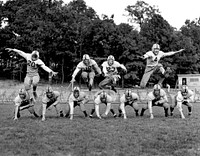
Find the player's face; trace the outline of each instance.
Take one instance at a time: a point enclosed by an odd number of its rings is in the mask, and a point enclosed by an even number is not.
[[[38,58],[37,54],[33,54],[31,57],[32,61],[36,61]]]
[[[182,93],[182,96],[187,96],[187,92],[185,91],[180,92]]]
[[[108,60],[108,65],[111,65],[109,66],[113,65],[114,61],[111,59]]]
[[[155,55],[158,55],[159,51],[159,49],[154,49],[153,52]]]
[[[155,89],[154,92],[154,96],[159,96],[160,94],[160,90],[159,89]]]
[[[103,98],[100,98],[102,103],[105,103],[106,101],[106,97],[101,97]]]
[[[26,97],[26,95],[24,94],[19,94],[19,95],[21,99],[25,99]]]
[[[46,95],[48,98],[52,98],[53,97],[53,93],[51,92],[47,92]]]
[[[79,97],[79,92],[77,91],[74,92],[74,97],[77,98]]]
[[[126,96],[126,100],[129,101],[131,100],[131,96]]]
[[[83,62],[87,67],[89,64],[89,59],[84,59]]]

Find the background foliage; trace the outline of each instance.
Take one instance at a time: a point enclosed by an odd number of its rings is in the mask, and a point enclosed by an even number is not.
[[[17,55],[10,54],[4,49],[7,47],[19,49],[28,53],[34,50],[38,50],[45,64],[59,73],[55,80],[60,83],[70,81],[72,73],[77,64],[81,59],[83,54],[88,54],[97,61],[99,66],[107,56],[111,54],[115,56],[116,60],[123,64],[127,67],[128,72],[124,77],[124,81],[126,86],[138,85],[143,74],[146,62],[137,58],[149,51],[154,43],[159,43],[163,52],[174,51],[185,48],[184,52],[173,56],[162,59],[164,67],[170,66],[174,71],[170,78],[169,84],[175,87],[177,74],[194,73],[199,73],[200,68],[199,64],[200,36],[200,18],[192,21],[186,20],[184,24],[179,31],[172,27],[161,15],[159,9],[151,6],[143,1],[137,1],[135,5],[131,5],[124,9],[129,13],[127,19],[139,25],[139,29],[128,24],[122,23],[117,26],[114,22],[114,15],[110,17],[104,15],[100,18],[96,13],[94,9],[86,5],[85,1],[81,0],[74,0],[67,4],[57,0],[9,0],[5,3],[0,1],[0,17],[1,21],[8,22],[8,25],[0,28],[0,55],[1,59],[0,66],[1,78],[10,78],[23,81],[26,71],[26,63],[24,59]],[[155,75],[151,77],[150,82],[156,82],[160,75]],[[47,79],[47,74],[41,69],[41,77]],[[13,31],[21,35],[17,37],[12,33]]]

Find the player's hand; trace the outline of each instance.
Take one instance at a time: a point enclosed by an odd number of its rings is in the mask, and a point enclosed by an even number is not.
[[[177,53],[184,51],[186,49],[179,49],[181,50],[177,51]]]
[[[4,50],[8,50],[6,51],[10,52],[14,50],[11,48],[7,48]]]
[[[18,118],[14,118],[15,121],[19,119]]]
[[[153,119],[154,117],[152,113],[150,116],[150,119]]]
[[[51,74],[53,76],[55,76],[59,73],[57,72],[56,72],[52,71]]]
[[[70,80],[71,83],[75,82],[75,78],[72,78],[71,82]]]
[[[42,121],[45,121],[45,117],[42,117]]]

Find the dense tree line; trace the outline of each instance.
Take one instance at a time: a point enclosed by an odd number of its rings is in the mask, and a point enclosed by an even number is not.
[[[83,0],[74,0],[67,4],[57,0],[9,0],[5,3],[0,1],[0,15],[1,21],[7,22],[9,25],[0,28],[0,55],[1,59],[0,66],[1,77],[17,79],[23,81],[26,70],[26,63],[24,59],[17,55],[9,53],[5,50],[6,47],[15,48],[27,52],[34,50],[38,50],[43,61],[51,68],[59,73],[56,79],[61,83],[69,81],[72,73],[77,64],[81,59],[83,54],[88,54],[100,64],[105,60],[108,55],[112,54],[119,62],[124,64],[128,68],[128,72],[124,77],[125,85],[138,85],[144,71],[145,61],[138,58],[150,49],[154,43],[160,44],[161,50],[165,52],[178,50],[185,47],[185,52],[177,54],[172,57],[166,57],[161,61],[165,67],[169,66],[173,69],[173,73],[170,77],[169,83],[174,86],[177,79],[177,74],[194,73],[199,73],[200,68],[199,64],[200,50],[200,19],[196,19],[192,21],[187,20],[180,30],[173,28],[161,15],[158,9],[149,5],[143,1],[137,1],[135,5],[129,6],[125,9],[128,13],[127,19],[139,25],[139,30],[128,24],[122,23],[117,26],[114,22],[114,16],[110,17],[106,15],[98,16],[93,8],[87,6]],[[158,80],[159,75],[153,75],[149,82],[154,82]],[[41,70],[41,77],[48,78],[47,74]],[[13,32],[21,35],[16,37]]]

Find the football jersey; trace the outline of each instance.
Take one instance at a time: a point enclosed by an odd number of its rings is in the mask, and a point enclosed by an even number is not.
[[[49,72],[53,71],[52,70],[46,66],[45,66],[44,62],[40,59],[38,59],[34,61],[32,61],[31,56],[31,54],[22,52],[18,53],[27,60],[27,75],[30,76],[37,76],[38,74],[38,68],[41,67],[46,71]]]
[[[134,101],[132,102],[139,100],[139,96],[135,93],[131,93],[131,97],[129,101]],[[127,102],[128,100],[127,101],[126,97],[124,93],[120,99],[120,102],[123,103]]]
[[[75,77],[80,70],[87,72],[93,72],[95,69],[100,75],[101,71],[97,64],[95,60],[91,59],[90,58],[89,65],[87,65],[84,63],[82,62],[84,61],[79,62],[79,63],[76,68],[72,75],[72,77]]]
[[[17,95],[17,96],[14,100],[15,105],[17,106],[21,106],[21,104],[26,103],[24,104],[29,104],[30,100],[30,97],[28,93],[26,91],[26,95],[25,99],[21,99],[19,95]]]
[[[160,95],[159,93],[158,97],[154,97],[156,96],[154,94],[152,90],[149,94],[148,92],[147,98],[149,101],[156,100],[160,100],[164,99],[167,103],[168,100],[166,92],[162,89],[160,89]]]
[[[182,95],[181,91],[178,91],[176,98],[177,101],[180,102],[184,101],[185,100],[189,100],[189,102],[193,102],[194,100],[194,92],[193,91],[189,89],[187,95],[185,96]]]
[[[46,103],[45,104],[49,102],[51,102],[52,105],[55,101],[57,101],[60,95],[61,94],[57,91],[53,91],[53,96],[50,98],[48,98],[45,92],[42,99],[42,103]]]
[[[73,92],[70,96],[69,99],[69,103],[77,101],[78,102],[83,102],[88,100],[88,98],[84,92],[79,92],[79,97],[78,98],[74,97]]]
[[[115,60],[111,66],[110,64],[109,66],[108,61],[104,61],[106,62],[103,62],[102,66],[103,68],[103,72],[105,75],[106,76],[112,75],[113,74],[117,74],[118,72],[117,68],[119,68],[119,67],[125,70],[126,70],[126,67],[118,62],[116,61]]]
[[[163,57],[168,56],[175,54],[175,52],[171,52],[165,53],[163,51],[159,51],[157,55],[154,54],[153,51],[148,51],[147,53],[143,55],[145,59],[146,57],[147,59],[147,66],[154,66],[158,65],[159,60]]]

